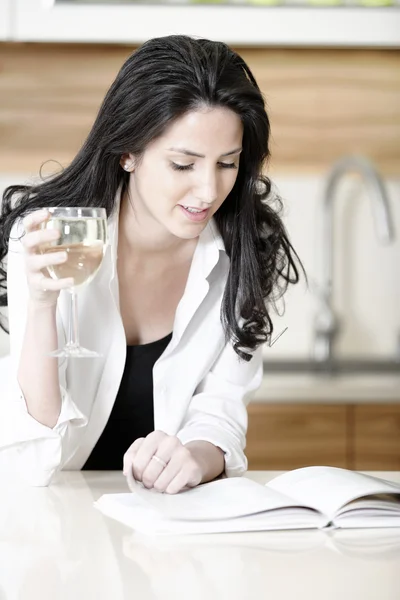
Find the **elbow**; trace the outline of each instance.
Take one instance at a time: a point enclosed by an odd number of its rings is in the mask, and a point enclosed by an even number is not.
[[[60,415],[60,410],[55,414],[53,411],[46,413],[41,412],[39,415],[34,414],[28,410],[28,414],[39,423],[44,426],[48,428],[53,430],[56,426],[58,424],[58,420]]]

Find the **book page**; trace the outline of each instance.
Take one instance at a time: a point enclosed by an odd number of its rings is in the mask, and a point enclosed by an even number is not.
[[[297,502],[279,491],[270,489],[247,478],[227,478],[200,485],[174,495],[167,494],[144,488],[142,484],[135,481],[132,475],[128,474],[128,483],[129,487],[143,503],[151,506],[169,519],[184,520],[219,520],[240,517],[286,507],[302,506],[303,502]]]
[[[400,485],[353,471],[334,467],[314,466],[294,470],[279,476],[268,483],[267,487],[281,493],[289,495],[297,500],[301,504],[307,505],[321,511],[331,520],[342,507],[357,498],[379,494],[398,494],[399,506],[400,511]]]
[[[318,513],[309,509],[303,509],[299,507],[274,509],[249,515],[233,518],[202,520],[187,520],[170,519],[161,512],[139,498],[137,494],[129,493],[125,494],[105,494],[93,505],[104,514],[130,527],[137,532],[147,535],[165,535],[169,534],[178,535],[261,531],[285,529],[306,529],[324,527],[324,517]],[[158,493],[159,500],[166,495]]]

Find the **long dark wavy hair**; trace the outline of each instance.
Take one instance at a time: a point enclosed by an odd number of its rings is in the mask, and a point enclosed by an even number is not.
[[[231,263],[221,308],[221,318],[227,340],[231,340],[238,355],[245,360],[250,360],[252,351],[272,338],[273,324],[270,313],[290,283],[298,283],[301,263],[290,242],[280,216],[281,200],[271,193],[271,181],[261,173],[269,156],[270,125],[262,94],[249,68],[243,59],[224,43],[178,35],[172,35],[147,41],[127,59],[105,97],[93,126],[84,144],[70,165],[61,172],[38,184],[9,186],[4,192],[0,220],[0,289],[0,306],[7,306],[5,259],[7,254],[10,232],[15,221],[40,207],[53,206],[90,206],[105,207],[108,217],[113,212],[117,190],[121,182],[123,191],[127,188],[129,176],[120,165],[121,155],[131,153],[140,159],[149,143],[162,134],[171,123],[188,112],[203,107],[222,107],[232,110],[240,117],[244,130],[242,151],[237,179],[231,192],[215,214],[215,220],[222,236]]]

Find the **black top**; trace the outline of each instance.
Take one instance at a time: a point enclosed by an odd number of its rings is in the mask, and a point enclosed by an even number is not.
[[[129,447],[137,438],[145,437],[154,430],[153,387],[153,380],[152,371],[155,363],[167,347],[172,337],[172,333],[164,338],[151,343],[135,346],[127,346],[126,361],[120,387],[111,414],[104,430],[83,467],[82,470],[122,470],[123,464],[123,456]]]

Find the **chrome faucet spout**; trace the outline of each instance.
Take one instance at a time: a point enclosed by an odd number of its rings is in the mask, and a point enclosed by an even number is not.
[[[358,172],[365,183],[368,194],[371,199],[377,239],[382,244],[387,244],[393,241],[395,237],[393,220],[390,208],[388,195],[382,178],[371,161],[362,156],[351,155],[340,158],[333,166],[327,177],[323,205],[323,221],[322,228],[323,234],[321,288],[320,294],[322,302],[321,311],[316,320],[315,331],[316,336],[314,351],[315,359],[319,361],[328,361],[333,359],[334,339],[338,331],[338,323],[332,308],[333,284],[334,225],[333,210],[336,189],[339,182],[346,173],[353,172]]]

